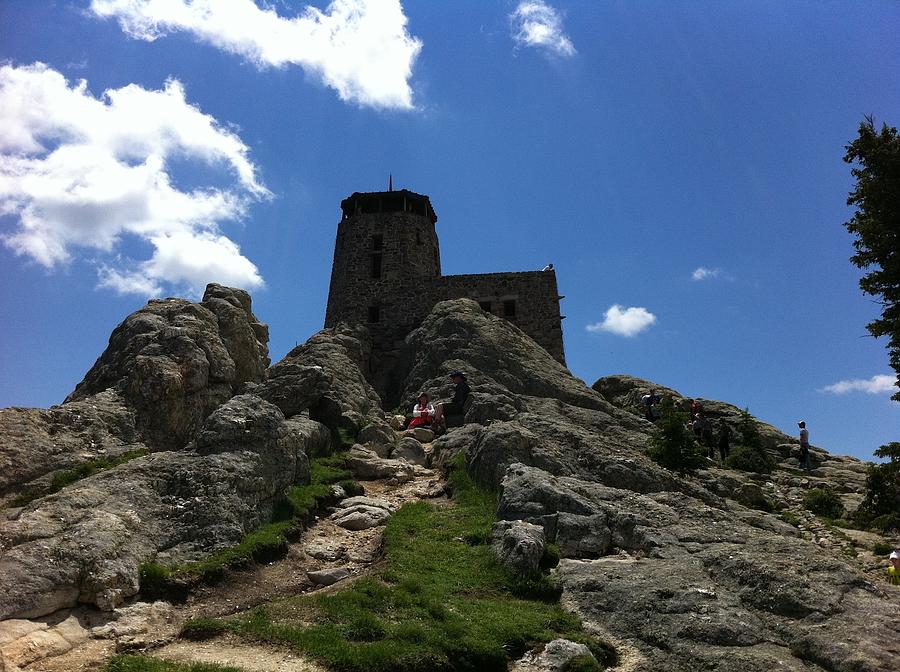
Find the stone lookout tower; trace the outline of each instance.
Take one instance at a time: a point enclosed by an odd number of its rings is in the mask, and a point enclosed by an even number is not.
[[[390,375],[391,363],[403,347],[405,336],[420,325],[437,302],[454,298],[470,298],[478,302],[484,310],[505,318],[523,330],[560,362],[565,363],[556,275],[554,270],[442,276],[439,242],[436,230],[437,216],[428,196],[405,190],[396,191],[355,193],[341,202],[342,218],[338,225],[325,322],[327,328],[342,322],[367,325],[373,341],[373,383],[382,395],[391,387]]]

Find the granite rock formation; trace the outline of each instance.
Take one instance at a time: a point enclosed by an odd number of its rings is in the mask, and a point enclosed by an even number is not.
[[[862,487],[864,464],[818,450],[811,474],[796,473],[793,439],[766,425],[760,428],[778,467],[764,477],[710,466],[693,476],[677,476],[645,456],[653,428],[634,403],[651,383],[623,376],[605,377],[589,388],[515,325],[464,299],[441,302],[407,339],[396,364],[405,407],[425,388],[435,398],[450,397],[449,371],[464,369],[474,392],[464,425],[435,440],[428,451],[412,438],[397,442],[369,379],[370,345],[365,328],[340,325],[321,331],[269,369],[265,329],[251,313],[249,297],[237,290],[211,286],[200,304],[174,299],[151,303],[118,326],[107,349],[68,401],[50,410],[10,409],[0,412],[0,460],[15,472],[0,481],[1,497],[88,460],[147,449],[150,453],[83,479],[0,516],[0,619],[39,616],[83,602],[109,610],[139,590],[139,565],[148,560],[176,563],[202,559],[267,521],[287,486],[309,481],[309,456],[326,451],[336,433],[357,437],[345,463],[357,476],[402,484],[415,476],[421,456],[440,469],[462,454],[474,480],[499,492],[494,547],[507,563],[532,572],[548,543],[557,546],[562,561],[554,571],[566,604],[638,670],[687,670],[881,672],[900,668],[900,590],[875,583],[839,553],[830,552],[775,515],[740,503],[795,495],[816,484],[835,488],[851,509]],[[381,525],[392,512],[373,499],[349,498],[335,519],[354,528]],[[707,413],[724,422],[737,422],[737,407],[705,400]]]
[[[409,403],[420,388],[447,395],[449,370],[464,369],[476,396],[466,426],[434,441],[435,463],[444,465],[457,452],[466,451],[468,469],[477,481],[500,489],[498,518],[541,525],[548,543],[556,543],[563,558],[555,573],[564,590],[563,599],[592,627],[607,635],[642,670],[811,670],[885,672],[900,664],[899,590],[871,582],[836,554],[827,554],[774,514],[744,507],[733,497],[756,476],[711,468],[693,477],[679,477],[659,467],[644,455],[653,426],[640,416],[639,393],[655,384],[619,376],[602,379],[590,389],[511,324],[478,310],[477,304],[463,300],[438,304],[421,327],[407,338],[409,366],[405,397]],[[785,472],[771,475],[803,487],[823,483],[857,491],[863,463],[817,451],[817,467],[807,479]],[[761,426],[765,442],[789,470],[793,440],[773,427]],[[725,403],[704,401],[707,413],[735,423],[740,410]]]

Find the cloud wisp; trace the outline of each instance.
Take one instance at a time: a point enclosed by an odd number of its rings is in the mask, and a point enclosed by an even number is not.
[[[693,271],[691,278],[694,281],[701,281],[709,279],[714,279],[720,277],[723,271],[719,268],[709,268],[701,266]]]
[[[510,19],[512,30],[512,38],[517,46],[537,48],[555,56],[570,57],[576,53],[574,45],[565,32],[560,12],[542,0],[522,0],[510,15]]]
[[[262,8],[251,0],[91,0],[91,10],[97,17],[117,19],[122,29],[132,37],[150,42],[171,32],[184,31],[200,41],[248,59],[259,67],[295,65],[336,91],[341,99],[376,108],[411,109],[413,104],[410,80],[414,63],[422,47],[422,42],[409,34],[405,15],[400,0],[333,0],[324,11],[308,6],[295,18],[283,18],[272,8]]]
[[[882,374],[876,375],[868,379],[852,379],[842,380],[819,389],[819,393],[828,393],[840,395],[856,392],[861,392],[869,394],[879,394],[892,393],[897,391],[895,376]]]
[[[606,332],[625,337],[633,337],[646,330],[656,323],[657,317],[644,307],[624,307],[616,303],[606,311],[602,321],[585,326],[587,331],[593,333]]]
[[[0,238],[7,247],[49,269],[71,261],[75,252],[88,252],[100,275],[100,285],[124,293],[159,295],[167,284],[196,294],[210,280],[254,289],[264,284],[258,270],[219,229],[220,222],[242,218],[249,201],[270,196],[268,191],[259,181],[247,147],[238,136],[187,101],[182,84],[170,79],[161,90],[148,90],[134,84],[93,96],[84,79],[71,86],[62,74],[41,63],[19,67],[8,65],[0,67],[0,215],[11,216],[18,226]],[[218,175],[224,167],[230,186],[179,190],[166,167],[174,158],[197,170],[197,177]],[[130,238],[150,245],[154,251],[148,260],[139,261],[122,257],[122,244]]]

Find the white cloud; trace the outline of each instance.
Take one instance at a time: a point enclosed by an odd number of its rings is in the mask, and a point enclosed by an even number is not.
[[[818,392],[836,394],[840,395],[852,392],[864,392],[870,394],[879,394],[897,392],[896,377],[891,375],[876,375],[869,379],[853,379],[843,380],[819,389]]]
[[[210,280],[252,288],[264,284],[256,268],[219,230],[219,222],[241,218],[250,199],[270,195],[258,180],[248,150],[239,137],[187,102],[182,85],[171,79],[162,90],[147,90],[133,84],[94,97],[83,80],[70,87],[63,75],[41,63],[22,67],[0,66],[0,214],[13,217],[18,227],[0,237],[17,255],[28,256],[49,270],[72,259],[74,250],[90,249],[100,274],[100,284],[126,293],[158,294],[166,283],[196,293]],[[200,173],[223,166],[232,175],[229,188],[200,188],[184,192],[172,183],[166,164],[174,158],[201,169]],[[150,244],[155,250],[150,260],[142,262],[119,257],[122,240],[131,237]]]
[[[309,5],[295,18],[281,17],[272,7],[261,8],[251,0],[93,0],[90,9],[99,17],[116,18],[124,31],[134,38],[151,41],[169,32],[184,31],[218,48],[247,58],[259,67],[297,65],[336,91],[341,99],[379,108],[411,108],[413,104],[409,83],[414,62],[422,47],[421,41],[409,34],[400,0],[333,0],[323,12]]]
[[[510,16],[513,40],[519,46],[540,48],[559,56],[570,57],[576,53],[574,46],[566,34],[562,24],[562,18],[560,12],[542,0],[522,0]]]
[[[643,307],[630,307],[626,308],[616,303],[606,311],[603,321],[593,324],[587,325],[586,330],[592,333],[597,333],[603,331],[626,337],[632,337],[644,331],[654,324],[657,320],[656,316]]]
[[[722,275],[722,270],[719,268],[712,268],[712,269],[701,266],[694,270],[691,277],[695,281],[702,281],[702,280],[718,278]]]

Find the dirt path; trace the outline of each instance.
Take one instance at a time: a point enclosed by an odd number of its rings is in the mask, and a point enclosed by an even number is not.
[[[320,672],[322,668],[294,652],[249,644],[227,637],[204,643],[178,641],[177,635],[186,620],[202,617],[221,617],[245,611],[271,600],[322,590],[337,589],[343,584],[367,573],[381,556],[383,525],[355,531],[338,526],[329,517],[331,510],[321,512],[297,542],[291,544],[285,558],[247,570],[229,572],[221,585],[199,587],[184,604],[173,605],[163,602],[134,604],[132,622],[126,628],[121,615],[114,621],[97,611],[81,608],[35,621],[21,621],[18,631],[0,635],[0,647],[12,647],[14,654],[7,656],[7,672],[96,672],[114,653],[139,652],[178,662],[216,663],[238,667],[249,672],[276,670],[291,672]],[[435,471],[417,466],[412,480],[398,484],[383,480],[361,482],[366,496],[387,502],[393,511],[408,502],[438,497],[443,494],[444,484]],[[345,568],[349,576],[330,587],[315,583],[309,578],[309,572]]]

